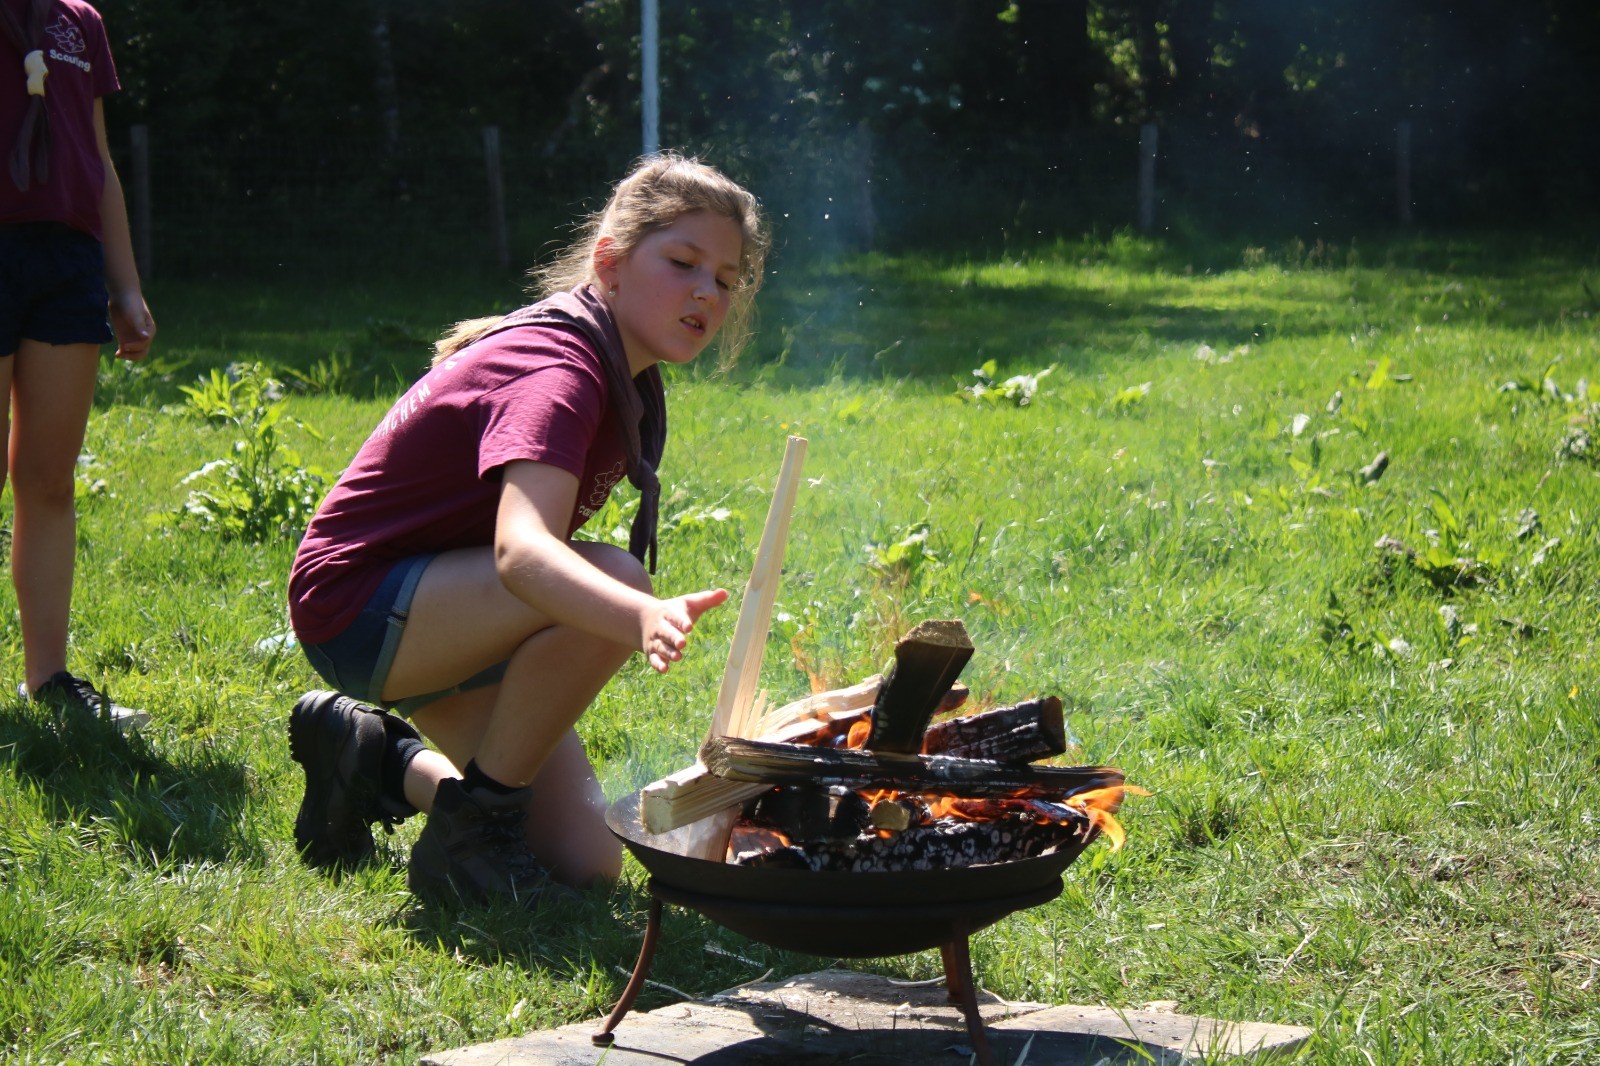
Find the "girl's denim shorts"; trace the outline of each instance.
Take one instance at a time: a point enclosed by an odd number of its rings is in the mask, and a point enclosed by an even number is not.
[[[379,705],[404,716],[444,697],[498,683],[504,675],[506,663],[497,664],[451,688],[389,702],[380,699],[402,637],[418,582],[434,555],[421,555],[404,560],[393,566],[359,615],[342,633],[326,642],[302,645],[305,655],[318,674],[335,690],[364,702]]]

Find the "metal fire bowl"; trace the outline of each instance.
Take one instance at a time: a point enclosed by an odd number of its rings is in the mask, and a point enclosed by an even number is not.
[[[864,873],[826,872],[741,866],[688,857],[675,850],[670,834],[648,833],[640,822],[638,792],[616,801],[606,813],[609,827],[652,876],[651,892],[667,902],[685,906],[738,933],[774,947],[822,956],[860,958],[905,954],[939,946],[983,928],[1013,912],[1047,902],[1061,893],[1061,874],[1086,845],[1074,842],[1044,855],[1007,863],[947,869]]]

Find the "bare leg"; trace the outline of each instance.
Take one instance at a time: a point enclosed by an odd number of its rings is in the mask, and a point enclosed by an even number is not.
[[[94,391],[99,354],[97,345],[51,345],[24,339],[11,360],[8,463],[14,504],[12,567],[22,626],[26,685],[33,690],[65,667],[76,544],[75,474]]]
[[[584,883],[596,877],[615,877],[620,870],[620,848],[603,825],[604,799],[593,770],[572,727],[606,683],[631,655],[631,649],[550,621],[506,591],[495,572],[491,548],[450,552],[431,563],[422,576],[383,696],[389,700],[448,687],[499,661],[509,661],[502,684],[439,701],[417,712],[413,722],[444,751],[444,758],[417,756],[405,780],[409,800],[426,811],[439,780],[474,759],[487,775],[509,786],[533,785],[528,831],[530,847],[546,866],[568,883]],[[648,579],[638,562],[618,548],[580,543],[575,547],[610,575],[647,590]]]
[[[533,782],[529,817],[525,823],[530,848],[559,882],[581,886],[598,879],[615,880],[621,873],[621,845],[604,824],[605,800],[603,791],[575,730],[567,730]],[[441,749],[418,754],[408,769],[405,783],[408,800],[426,814],[440,778],[460,776],[457,765],[464,766],[478,748],[498,693],[493,689],[480,689],[432,704],[418,711],[411,721]]]

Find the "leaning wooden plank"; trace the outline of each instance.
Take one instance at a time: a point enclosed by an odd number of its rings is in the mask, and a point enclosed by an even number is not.
[[[806,438],[790,435],[749,583],[746,587],[710,729],[710,736],[744,736],[755,693],[786,547],[787,536],[807,444]]]
[[[885,754],[867,750],[841,750],[722,737],[713,739],[702,750],[702,761],[713,774],[730,780],[779,785],[843,786],[858,789],[890,789],[919,792],[954,792],[969,797],[1019,795],[1063,799],[1083,790],[1124,784],[1123,771],[1107,766],[1066,767],[1004,764],[939,756]]]
[[[709,732],[709,736],[740,735],[752,725],[752,709],[782,565],[790,521],[807,443],[805,438],[790,435],[750,579],[746,586]],[[739,799],[732,799],[722,811],[677,824],[686,827],[680,845],[683,855],[723,862]],[[659,818],[660,799],[651,803]]]
[[[920,751],[926,727],[975,650],[960,620],[931,620],[918,623],[896,643],[893,660],[874,705],[872,730],[866,746],[876,752],[914,753]]]
[[[971,759],[983,759],[1006,763],[1026,763],[1063,754],[1067,748],[1062,702],[1058,697],[1048,696],[975,714],[948,719],[929,726],[924,736],[922,754]]]

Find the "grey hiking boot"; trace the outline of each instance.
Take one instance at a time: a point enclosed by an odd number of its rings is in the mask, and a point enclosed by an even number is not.
[[[89,682],[66,671],[59,671],[30,694],[24,685],[17,686],[19,696],[54,708],[60,713],[109,721],[118,731],[126,733],[137,729],[150,721],[149,713],[115,704],[105,693],[98,690]]]
[[[291,758],[302,765],[306,776],[305,792],[294,826],[294,840],[307,865],[318,868],[339,865],[352,866],[368,860],[375,848],[370,826],[380,821],[389,829],[415,811],[381,795],[381,773],[390,730],[415,739],[421,736],[400,718],[335,692],[314,690],[303,695],[291,711],[289,731]]]
[[[555,884],[528,848],[523,829],[530,788],[503,795],[480,788],[468,793],[458,778],[441,781],[427,823],[412,849],[407,884],[418,897],[456,898],[473,903],[504,899],[530,906],[542,899],[568,892]]]

